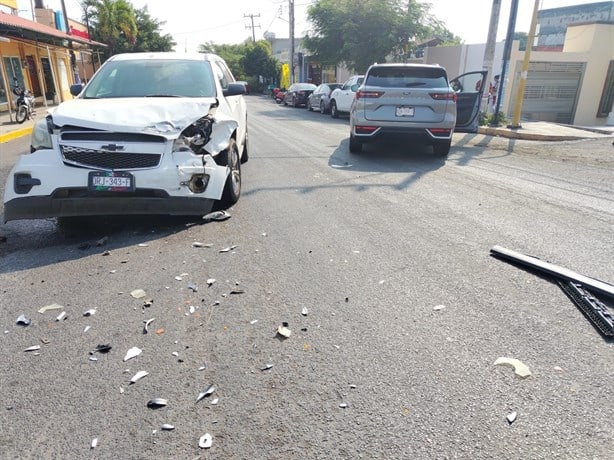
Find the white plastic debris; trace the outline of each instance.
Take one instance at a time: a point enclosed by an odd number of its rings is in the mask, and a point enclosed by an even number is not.
[[[215,386],[213,385],[211,385],[204,390],[200,392],[197,398],[196,402],[197,402],[210,395],[215,392]]]
[[[274,365],[269,363],[259,369],[262,371],[270,370],[273,366]]]
[[[348,406],[348,404],[346,403],[340,403],[339,406],[341,408],[347,408]]]
[[[221,221],[226,220],[232,216],[226,211],[224,210],[220,211],[216,211],[209,213],[202,217],[205,222],[216,221]]]
[[[96,313],[96,309],[89,309],[83,313],[83,316],[87,316],[86,317],[94,315]]]
[[[175,429],[175,427],[174,425],[165,423],[161,425],[161,430],[167,431],[171,431]]]
[[[42,314],[50,310],[60,310],[64,308],[63,306],[56,303],[54,303],[43,307],[38,310],[38,312]]]
[[[152,319],[144,320],[143,334],[147,334],[148,332],[148,328],[151,323],[156,319],[154,318],[150,318]]]
[[[98,438],[93,438],[91,442],[90,447],[92,449],[96,448],[98,443]]]
[[[179,355],[179,353],[175,351],[171,353],[173,355],[171,356],[178,357]]]
[[[433,307],[434,312],[435,311],[439,311],[444,309],[447,307],[444,305],[437,305]]]
[[[92,326],[87,326],[85,327],[83,332],[86,333],[91,327]]]
[[[154,409],[166,406],[168,403],[166,399],[160,398],[153,398],[147,402],[147,407]]]
[[[287,338],[289,338],[290,337],[292,332],[291,331],[286,325],[280,325],[277,330],[277,333],[281,336]]]
[[[23,314],[19,316],[16,321],[16,324],[22,326],[28,326],[31,324],[31,320],[27,318],[24,314]]]
[[[212,278],[208,278],[206,282],[208,286],[210,286],[216,282],[216,279]]]
[[[252,324],[252,325],[257,323],[259,321],[256,319],[253,320],[252,321],[251,319],[250,324]]]
[[[124,362],[128,360],[137,356],[142,353],[142,349],[141,349],[137,347],[131,347],[127,352],[123,360]]]
[[[308,315],[308,311],[307,307],[303,307],[301,313],[303,316],[307,316]]]
[[[209,448],[212,446],[212,436],[208,433],[207,433],[200,437],[199,442],[199,447],[204,449]]]
[[[137,383],[135,382],[150,374],[146,371],[139,371],[131,378],[130,383],[131,384]]]
[[[516,375],[522,378],[525,378],[531,376],[531,372],[528,366],[527,366],[518,359],[505,357],[500,357],[495,361],[494,365],[504,365],[508,366],[513,367]]]
[[[64,320],[66,317],[66,313],[67,312],[63,311],[56,317],[56,321],[58,322]]]
[[[516,420],[517,416],[517,412],[516,411],[512,411],[514,412],[509,413],[506,417],[507,420],[510,425]]]
[[[36,346],[32,346],[25,349],[24,352],[29,352],[36,351],[41,349],[40,345],[34,345]]]
[[[146,294],[144,290],[142,289],[136,289],[131,292],[131,296],[136,299],[138,299],[146,296]]]

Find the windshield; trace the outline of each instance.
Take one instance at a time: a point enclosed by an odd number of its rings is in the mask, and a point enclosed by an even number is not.
[[[212,72],[209,62],[197,60],[141,59],[143,60],[127,60],[109,61],[102,66],[89,83],[81,97],[88,98],[156,97],[216,97],[216,92]]]

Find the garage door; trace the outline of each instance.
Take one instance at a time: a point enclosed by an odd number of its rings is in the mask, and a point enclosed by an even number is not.
[[[567,124],[572,124],[576,108],[579,91],[586,64],[582,62],[531,62],[529,68],[522,108],[521,118],[525,120],[533,120],[546,121]],[[514,101],[521,72],[517,72],[514,80],[513,99]],[[517,62],[516,69],[522,69],[522,62]],[[513,105],[510,109],[510,117],[513,113]]]

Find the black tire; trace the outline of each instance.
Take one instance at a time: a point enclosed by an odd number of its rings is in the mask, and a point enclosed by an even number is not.
[[[309,99],[306,106],[309,111],[313,111],[314,110],[311,104],[311,102]]]
[[[292,105],[295,109],[296,108],[300,105],[297,102],[296,98],[294,96],[292,99]]]
[[[243,153],[241,157],[241,164],[246,163],[249,159],[249,139],[247,125],[247,119],[246,121],[246,129],[244,145],[243,149]]]
[[[362,152],[362,142],[359,140],[351,133],[350,135],[349,144],[349,151],[352,153],[358,153]]]
[[[332,100],[330,103],[330,113],[332,118],[339,118],[339,112],[338,112],[335,100]]]
[[[17,107],[16,116],[16,121],[21,124],[25,122],[25,121],[28,117],[28,109],[25,105],[21,105]]]
[[[433,152],[435,155],[444,157],[448,155],[450,150],[451,144],[451,140],[447,140],[449,141],[438,142],[433,144]]]
[[[320,109],[320,113],[322,114],[326,113],[324,101],[320,101],[320,106],[319,104]]]
[[[238,147],[235,140],[231,139],[227,149],[220,153],[217,164],[230,167],[230,172],[226,180],[221,200],[219,204],[222,209],[225,209],[235,204],[239,199],[241,191],[241,170]]]

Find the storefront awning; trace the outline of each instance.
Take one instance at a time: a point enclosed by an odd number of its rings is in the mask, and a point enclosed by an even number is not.
[[[94,47],[108,47],[105,44],[77,36],[68,34],[55,28],[26,19],[16,15],[0,12],[0,35],[10,39],[12,37],[38,41],[61,46],[63,41],[70,41]]]

